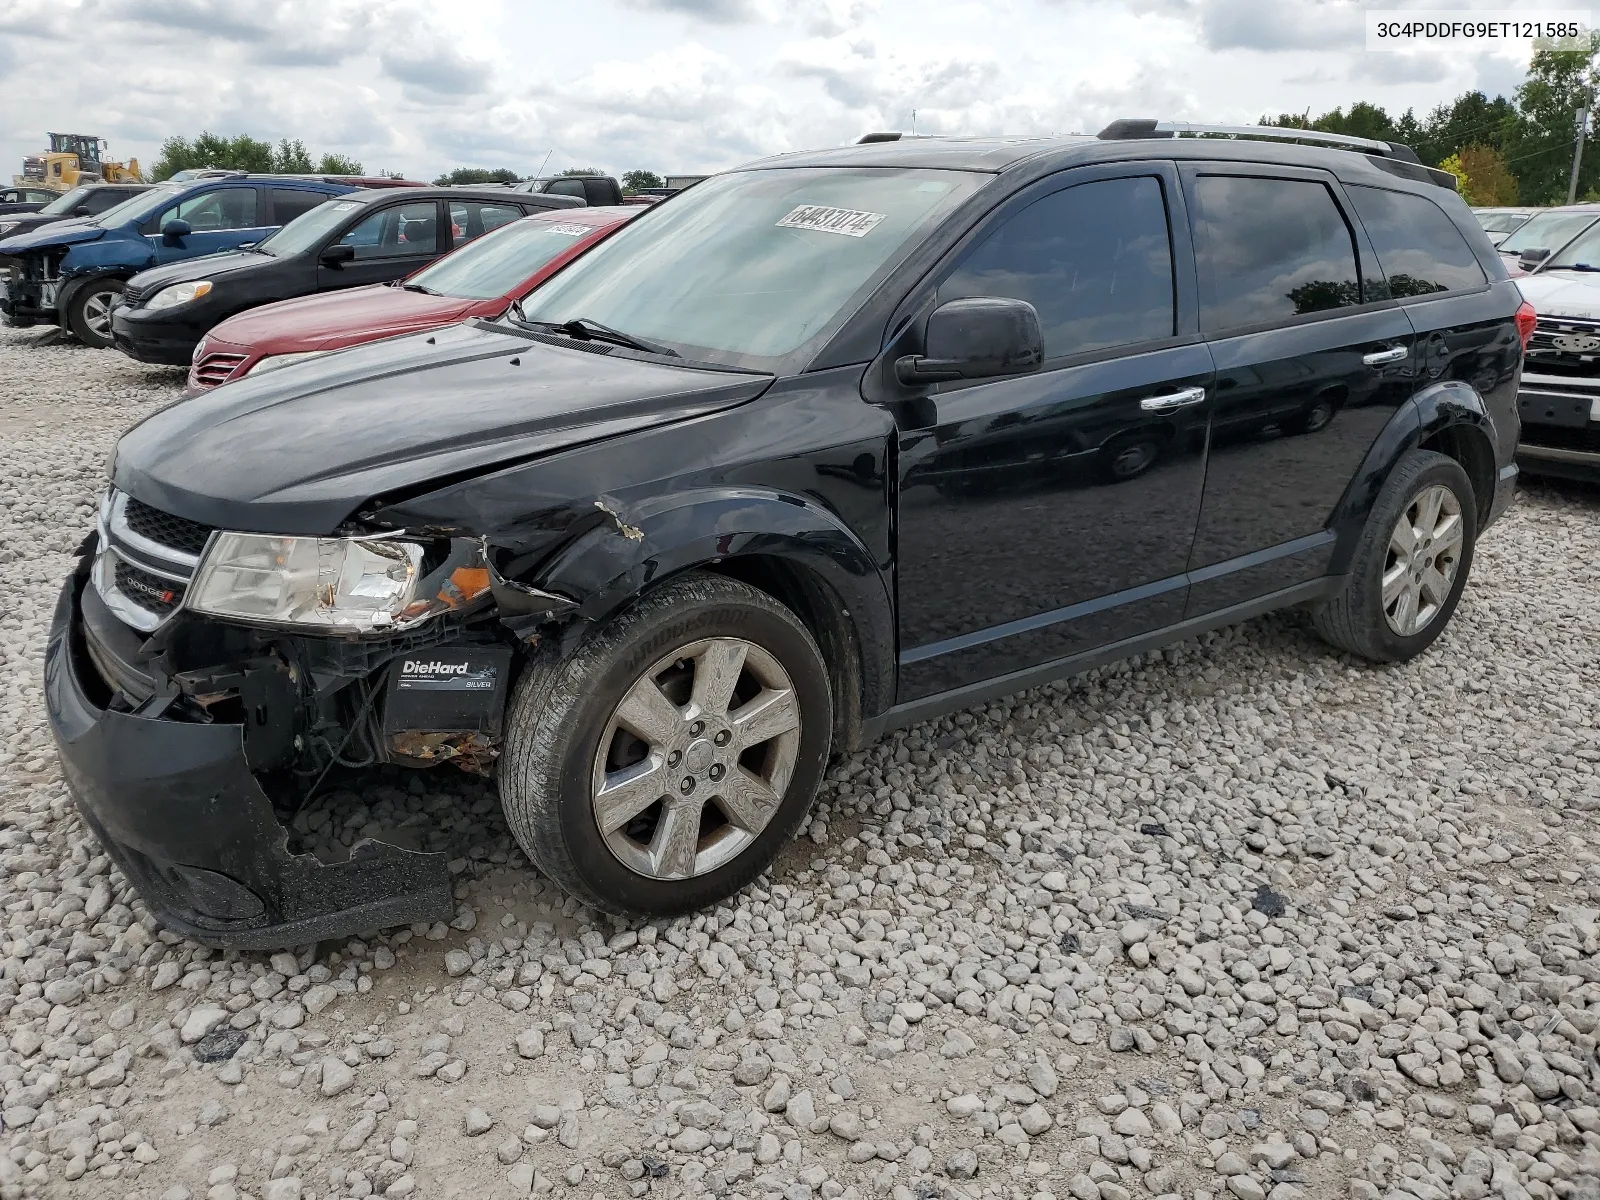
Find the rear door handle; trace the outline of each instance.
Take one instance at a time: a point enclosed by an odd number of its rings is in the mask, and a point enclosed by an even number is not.
[[[1188,387],[1172,393],[1143,398],[1140,402],[1142,411],[1158,413],[1169,412],[1180,408],[1202,403],[1207,396],[1204,387]]]
[[[1401,361],[1408,357],[1410,351],[1404,347],[1395,347],[1372,352],[1364,355],[1362,360],[1365,365],[1372,366],[1379,366]]]

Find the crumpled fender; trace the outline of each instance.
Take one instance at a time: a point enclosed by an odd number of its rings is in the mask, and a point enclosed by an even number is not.
[[[868,718],[892,703],[896,646],[889,583],[864,544],[836,516],[802,496],[766,488],[720,487],[679,493],[628,503],[607,495],[592,499],[599,520],[545,561],[524,580],[529,586],[573,601],[576,615],[588,621],[603,621],[647,587],[681,571],[751,555],[771,556],[803,569],[830,588],[855,631],[860,655],[862,715]]]

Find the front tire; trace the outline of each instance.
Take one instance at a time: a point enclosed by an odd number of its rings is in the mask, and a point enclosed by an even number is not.
[[[1414,450],[1403,458],[1383,487],[1364,528],[1343,590],[1311,611],[1314,629],[1333,646],[1376,662],[1402,662],[1417,656],[1437,639],[1453,615],[1470,570],[1477,531],[1477,504],[1470,480],[1458,462],[1434,451]]]
[[[671,580],[592,632],[564,659],[547,650],[523,672],[509,709],[499,786],[508,824],[523,849],[544,873],[585,904],[620,916],[676,916],[717,903],[742,889],[768,866],[805,817],[828,760],[832,723],[831,689],[826,668],[812,636],[794,614],[767,594],[737,581],[696,572]]]
[[[115,278],[92,281],[79,289],[67,306],[66,315],[68,326],[81,342],[93,348],[110,348],[113,344],[111,324],[111,311],[124,291],[124,282]]]

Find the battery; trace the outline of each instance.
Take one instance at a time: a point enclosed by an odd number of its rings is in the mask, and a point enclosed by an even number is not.
[[[394,659],[389,672],[383,726],[385,733],[417,732],[478,732],[494,737],[500,733],[513,649],[505,646],[454,645],[409,652]]]

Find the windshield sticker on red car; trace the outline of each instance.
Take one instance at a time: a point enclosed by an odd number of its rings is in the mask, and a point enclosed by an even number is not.
[[[586,235],[590,231],[589,227],[572,224],[554,224],[546,226],[548,231],[561,235],[574,237]]]
[[[806,229],[862,238],[884,218],[885,214],[813,205],[802,205],[795,208],[776,223],[777,227]]]

